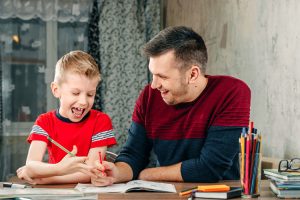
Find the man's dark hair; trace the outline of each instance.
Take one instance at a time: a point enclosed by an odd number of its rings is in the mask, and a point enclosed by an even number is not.
[[[152,39],[147,43],[145,45],[143,49],[143,53],[148,57],[154,57],[162,54],[168,52],[166,51],[174,50],[175,58],[182,62],[183,63],[179,66],[183,69],[187,69],[192,65],[198,65],[203,75],[205,71],[208,58],[207,54],[207,50],[206,46],[202,37],[191,29],[183,26],[178,26],[176,27],[169,27],[161,31]]]

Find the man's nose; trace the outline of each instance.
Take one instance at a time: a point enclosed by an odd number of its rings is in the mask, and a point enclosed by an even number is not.
[[[158,79],[159,78],[157,78],[153,76],[151,84],[151,88],[153,89],[157,89],[160,88],[161,85]]]

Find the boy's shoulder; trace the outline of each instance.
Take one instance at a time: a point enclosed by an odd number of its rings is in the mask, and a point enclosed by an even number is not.
[[[53,110],[49,111],[45,113],[40,114],[38,117],[38,119],[52,118],[56,116],[55,115],[56,110]]]
[[[91,109],[90,112],[90,116],[94,118],[103,119],[103,118],[107,119],[111,120],[110,119],[109,115],[101,111],[93,109]]]

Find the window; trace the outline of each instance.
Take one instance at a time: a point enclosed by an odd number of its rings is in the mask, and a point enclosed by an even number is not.
[[[0,137],[2,139],[0,161],[0,179],[6,180],[10,175],[13,176],[17,168],[23,165],[25,162],[29,144],[26,143],[26,139],[31,130],[31,128],[38,115],[58,107],[58,102],[53,96],[50,89],[50,84],[53,80],[55,65],[58,59],[67,52],[79,49],[87,51],[87,22],[68,22],[44,21],[40,19],[24,20],[16,18],[0,19],[0,65],[2,72],[1,80],[2,86],[1,90],[2,96],[2,134]]]
[[[46,111],[46,100],[45,96],[46,92],[45,74],[46,62],[46,37],[45,22],[35,19],[36,20],[25,21],[18,19],[10,19],[6,20],[1,20],[0,35],[0,39],[2,46],[1,50],[2,86],[2,104],[3,131],[3,135],[21,135],[25,133],[28,134],[28,128],[26,124],[33,121],[37,117],[39,113]]]

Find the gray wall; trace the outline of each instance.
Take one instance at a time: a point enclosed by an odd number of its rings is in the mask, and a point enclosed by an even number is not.
[[[234,0],[165,0],[165,20],[166,26],[183,25],[191,27],[201,35],[203,36],[207,43],[209,55],[208,74],[228,74],[239,78],[245,81],[250,87],[252,92],[251,118],[254,122],[255,126],[263,136],[263,155],[276,158],[285,158],[300,157],[300,122],[300,58],[298,50],[300,47],[300,25],[298,21],[300,20],[300,1],[294,0]]]

